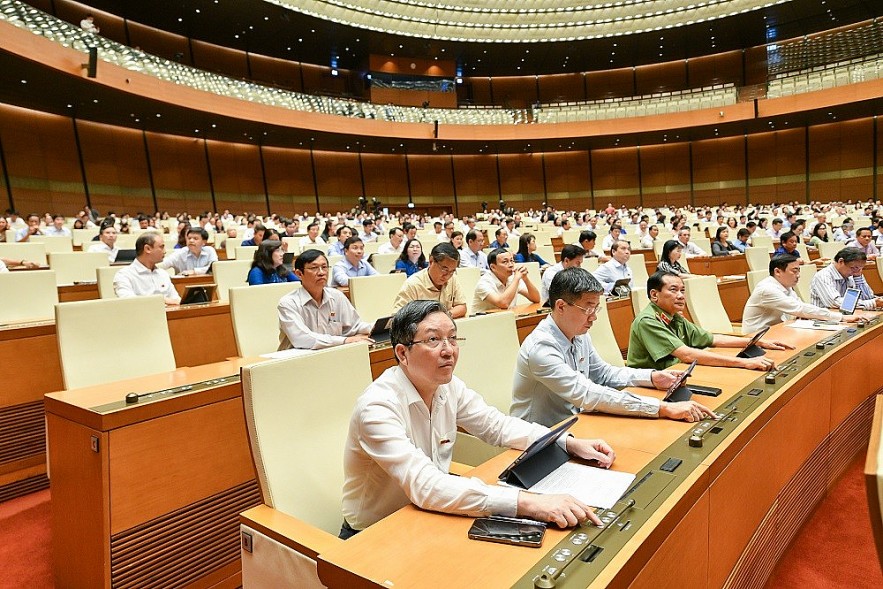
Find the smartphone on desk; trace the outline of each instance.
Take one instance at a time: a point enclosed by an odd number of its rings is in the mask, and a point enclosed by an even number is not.
[[[495,516],[476,518],[468,533],[470,539],[538,548],[541,547],[546,528],[542,522],[532,522],[515,518],[496,517]]]

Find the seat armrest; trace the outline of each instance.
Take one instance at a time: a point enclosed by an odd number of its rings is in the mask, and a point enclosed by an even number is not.
[[[318,555],[339,545],[342,540],[329,533],[292,516],[265,505],[259,505],[240,514],[240,523],[261,532],[281,544],[316,561]]]

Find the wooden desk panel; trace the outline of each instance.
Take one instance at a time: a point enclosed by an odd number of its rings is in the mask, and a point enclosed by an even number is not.
[[[96,282],[88,282],[70,285],[63,285],[58,287],[59,302],[70,302],[86,300],[94,300],[100,298],[98,287]],[[197,285],[214,283],[214,277],[210,275],[200,275],[173,277],[172,281],[179,295],[183,295],[185,285]]]

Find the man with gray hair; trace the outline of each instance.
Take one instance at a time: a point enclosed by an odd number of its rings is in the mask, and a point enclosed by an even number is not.
[[[398,310],[411,301],[420,300],[436,300],[446,308],[453,318],[460,318],[466,315],[466,300],[461,290],[459,282],[455,273],[459,265],[460,259],[459,252],[452,244],[443,242],[436,245],[431,250],[428,267],[410,276],[405,282],[398,294],[394,303],[394,310]]]
[[[449,475],[457,429],[465,430],[491,445],[522,449],[549,432],[548,428],[505,415],[485,402],[482,397],[454,375],[462,339],[457,337],[457,326],[440,302],[420,300],[408,303],[396,313],[391,325],[391,342],[398,365],[388,369],[364,391],[355,404],[349,428],[344,455],[343,522],[340,537],[348,538],[411,502],[422,509],[472,516],[497,515],[528,517],[566,527],[587,521],[601,524],[589,506],[569,495],[549,495],[530,493],[513,487],[487,484],[477,478]],[[571,455],[595,461],[602,467],[610,467],[615,457],[613,450],[602,440],[581,439],[563,434],[556,442]]]
[[[619,390],[626,386],[654,387],[665,390],[674,383],[679,375],[671,371],[615,367],[604,361],[593,347],[587,333],[600,311],[600,299],[604,290],[600,282],[582,267],[571,267],[559,271],[552,280],[549,291],[550,313],[523,342],[517,359],[510,415],[550,426],[580,411],[596,411],[615,414],[678,419],[693,422],[714,414],[711,410],[693,401],[672,403]]]
[[[181,298],[172,283],[171,277],[167,271],[157,266],[164,258],[165,246],[162,235],[154,231],[147,231],[138,237],[135,244],[136,258],[131,264],[119,270],[114,277],[113,286],[117,297],[124,298],[139,296],[163,295],[166,305],[175,305],[180,303]]]

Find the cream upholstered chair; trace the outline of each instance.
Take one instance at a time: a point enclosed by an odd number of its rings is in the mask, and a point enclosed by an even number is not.
[[[83,250],[88,249],[88,247],[93,238],[99,234],[98,228],[93,228],[89,229],[72,229],[72,242],[74,246],[81,246]]]
[[[49,252],[49,266],[55,272],[58,285],[68,285],[80,282],[94,282],[96,278],[96,270],[101,267],[105,267],[109,265],[107,253],[102,252]]]
[[[880,277],[881,281],[883,281],[883,256],[878,256],[876,260],[876,263],[878,274]]]
[[[748,247],[745,251],[746,259],[749,269],[753,271],[769,271],[770,254],[764,247]]]
[[[35,262],[42,266],[47,266],[47,258],[45,245],[41,243],[32,243],[28,242],[22,243],[8,243],[0,243],[0,258],[10,258],[14,260],[26,260],[31,262]]]
[[[634,313],[636,317],[650,302],[645,284],[644,286],[637,286],[631,290],[631,300]]]
[[[96,268],[97,287],[98,285],[99,297],[102,299],[112,299],[117,298],[113,285],[115,275],[123,266],[105,266]],[[106,260],[106,253],[105,255],[105,262]]]
[[[703,250],[709,257],[712,253],[711,246],[711,241],[709,238],[702,236],[692,236],[691,241],[698,247]]]
[[[225,242],[225,248],[226,252],[227,260],[232,260],[236,259],[236,248],[239,247],[243,240],[243,238],[232,238],[228,237]]]
[[[41,243],[44,245],[46,253],[61,252],[73,252],[73,242],[72,237],[62,236],[32,236],[28,241],[32,243]]]
[[[515,314],[511,312],[501,312],[488,315],[457,320],[457,336],[467,338],[454,373],[470,388],[481,394],[488,404],[507,414],[512,401],[512,386],[517,358],[520,348],[517,331]],[[459,433],[454,448],[454,461],[475,466],[500,453],[505,449],[491,446],[468,434]]]
[[[388,274],[394,270],[396,262],[401,255],[397,253],[380,254],[376,253],[371,256],[371,264],[379,274]]]
[[[20,271],[0,273],[0,322],[7,322],[51,319],[54,315],[54,307],[58,302],[58,292],[56,282],[55,272],[51,270],[41,270],[39,271]]]
[[[350,278],[349,283],[350,300],[362,319],[369,322],[393,314],[393,304],[398,293],[404,284],[406,277],[404,273],[396,273],[394,274],[382,274],[373,276],[357,277]]]
[[[252,259],[242,260],[237,259],[228,261],[217,261],[212,264],[212,274],[217,285],[218,300],[226,303],[229,299],[228,294],[229,289],[234,287],[247,285],[247,277],[252,263]]]
[[[795,287],[795,291],[801,300],[807,303],[811,303],[811,283],[813,278],[817,272],[817,267],[813,264],[803,264],[800,268],[800,276]],[[880,264],[878,260],[878,269]]]
[[[797,245],[796,249],[802,259],[806,262],[810,262],[810,256],[807,247],[804,243],[800,242]]]
[[[758,231],[757,230],[753,236],[752,234],[751,241],[751,248],[765,249],[769,253],[773,253],[775,250],[772,238],[767,235],[757,235]]]
[[[581,267],[585,269],[591,273],[595,272],[599,266],[599,259],[596,257],[585,257],[581,266]]]
[[[600,297],[600,305],[597,317],[589,333],[593,346],[604,361],[614,366],[621,367],[625,366],[622,354],[614,334],[607,309],[606,297]]]
[[[107,299],[62,303],[55,305],[56,328],[63,380],[66,390],[175,370],[176,364],[170,339],[163,297],[156,296]]]
[[[649,276],[647,271],[644,254],[631,254],[631,255],[626,265],[631,269],[633,278],[632,285],[646,285]]]
[[[265,354],[277,350],[279,343],[279,317],[277,307],[281,298],[302,285],[298,282],[281,283],[229,288],[228,292],[233,330],[239,356],[244,357]]]
[[[246,260],[250,262],[254,260],[254,255],[258,248],[258,246],[245,246],[239,245],[234,248],[235,254],[234,259],[239,260]]]
[[[461,292],[466,301],[467,309],[467,316],[471,316],[473,312],[472,308],[472,304],[476,287],[481,275],[481,269],[473,267],[459,267],[456,271],[456,276],[460,286]]]
[[[243,585],[246,589],[277,587],[322,587],[316,569],[316,555],[341,542],[336,536],[341,526],[341,491],[344,481],[343,456],[353,409],[357,398],[371,382],[369,354],[366,344],[350,344],[287,359],[270,361],[244,367],[242,371],[243,402],[251,450],[264,505],[244,513],[242,531],[255,539],[251,552],[242,550]],[[286,531],[295,530],[301,533],[296,537],[287,537],[284,543],[258,532],[249,522],[249,513],[272,512],[273,521],[282,521]],[[339,373],[344,366],[347,371],[346,378],[338,379],[330,390],[328,375]],[[297,380],[297,391],[292,390],[292,379]]]
[[[746,274],[747,278],[749,293],[753,293],[754,290],[757,284],[766,277],[769,276],[768,270],[751,270]]]
[[[515,267],[523,266],[527,268],[528,272],[528,276],[533,285],[535,286],[538,292],[541,290],[541,276],[538,262],[527,262],[525,263],[517,263]],[[516,297],[516,305],[527,305],[532,304],[532,302],[519,293]]]
[[[555,251],[552,245],[547,245],[539,246],[538,244],[535,254],[540,256],[546,262],[551,265],[556,263]],[[572,242],[565,241],[565,245]],[[517,247],[514,251],[514,253],[517,253]]]
[[[845,247],[845,244],[841,242],[830,241],[828,242],[821,242],[818,244],[819,256],[820,258],[833,259],[836,254]]]
[[[695,276],[685,280],[687,306],[693,322],[709,332],[724,334],[737,334],[741,331],[734,327],[730,321],[723,306],[717,284],[717,278],[713,276]]]

